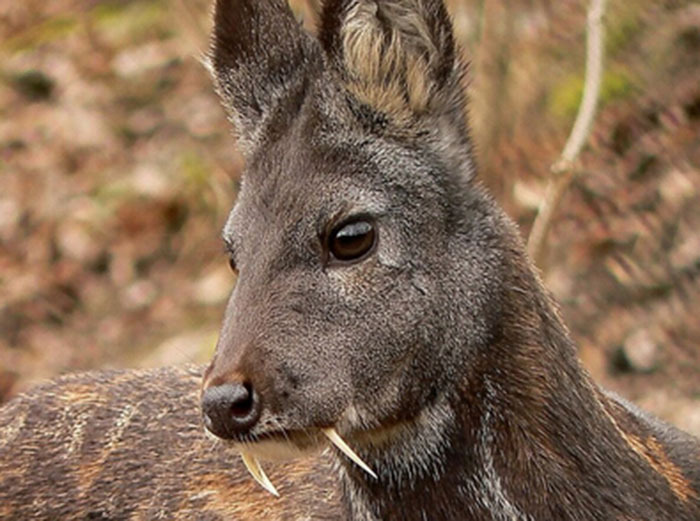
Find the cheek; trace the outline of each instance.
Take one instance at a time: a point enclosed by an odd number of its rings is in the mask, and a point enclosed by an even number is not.
[[[404,246],[391,231],[383,230],[380,234],[375,252],[368,258],[357,264],[345,266],[336,266],[326,270],[326,276],[329,289],[335,298],[339,299],[339,304],[346,305],[358,312],[358,318],[366,317],[366,313],[364,307],[368,311],[380,304],[387,291],[391,291],[396,288],[399,274],[404,273],[410,262],[410,258]]]
[[[319,424],[328,425],[334,423],[351,401],[352,387],[348,347],[343,336],[338,333],[339,327],[310,318],[304,321],[304,325],[289,335],[284,335],[284,345],[279,345],[277,349],[271,350],[267,361],[268,371],[271,377],[268,383],[271,409],[277,414],[289,418],[291,422],[302,419],[301,424]]]
[[[419,351],[423,350],[425,343],[423,339],[427,336],[424,331],[426,314],[423,307],[425,301],[415,287],[404,274],[395,274],[390,284],[372,298],[371,302],[363,308],[361,318],[354,323],[350,323],[345,330],[353,358],[350,362],[357,392],[367,388],[376,393],[392,379],[400,378]]]

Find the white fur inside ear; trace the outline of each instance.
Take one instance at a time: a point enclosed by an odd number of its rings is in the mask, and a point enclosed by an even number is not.
[[[371,476],[376,479],[378,479],[377,474],[354,452],[340,436],[334,428],[323,429],[323,432],[332,444],[356,464]]]
[[[441,37],[433,33],[427,23],[427,14],[421,0],[362,0],[355,3],[345,17],[342,35],[344,60],[349,76],[348,89],[364,102],[398,120],[413,114],[420,114],[429,110],[435,91],[431,71],[436,67],[441,55],[439,47]],[[391,21],[389,28],[380,20],[379,11],[384,19]]]

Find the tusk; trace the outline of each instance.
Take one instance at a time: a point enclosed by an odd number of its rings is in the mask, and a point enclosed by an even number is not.
[[[242,459],[247,469],[253,477],[262,487],[273,495],[279,498],[279,494],[263,470],[257,458],[253,456],[249,453],[244,451],[240,451]]]
[[[334,446],[365,471],[374,478],[378,480],[378,477],[374,471],[354,452],[340,436],[334,428],[327,428],[322,430],[324,434]]]

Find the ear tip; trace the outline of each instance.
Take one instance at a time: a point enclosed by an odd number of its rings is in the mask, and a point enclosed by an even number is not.
[[[227,17],[228,14],[233,12],[235,7],[239,7],[244,4],[248,3],[247,0],[216,0],[214,6],[214,16],[215,20],[219,20]]]
[[[216,0],[214,8],[214,24],[212,36],[215,42],[230,34],[236,29],[237,21],[242,18],[241,13],[248,1],[246,0]]]
[[[297,21],[287,0],[217,0],[214,4],[213,25],[207,62],[212,74],[215,89],[220,96],[238,135],[244,144],[244,148],[252,148],[260,138],[259,125],[265,123],[265,115],[284,103],[292,105],[291,100],[297,99],[310,76],[317,75],[323,66],[321,50],[316,43]],[[276,116],[278,125],[286,124],[285,118],[292,118],[292,111],[283,115],[281,110]]]
[[[238,59],[248,49],[260,44],[256,35],[260,30],[260,26],[265,25],[271,26],[277,24],[281,10],[275,8],[286,7],[286,0],[216,0],[214,7],[213,24],[210,55],[213,65],[229,64],[234,59]],[[280,13],[273,13],[274,9],[280,11]]]
[[[216,0],[214,8],[214,34],[218,36],[225,36],[241,32],[245,28],[251,29],[255,22],[254,18],[264,19],[263,11],[268,11],[267,16],[271,16],[274,10],[281,11],[288,6],[286,0]]]
[[[343,18],[343,13],[347,8],[349,4],[349,0],[323,0],[322,2],[318,33],[319,39],[324,48],[328,50],[333,47],[338,36]]]

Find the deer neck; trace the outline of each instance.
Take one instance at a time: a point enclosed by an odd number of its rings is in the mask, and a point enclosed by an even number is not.
[[[376,481],[349,463],[343,462],[341,471],[348,518],[355,520],[473,520],[587,519],[582,508],[581,517],[549,511],[550,503],[563,503],[545,500],[553,493],[576,496],[587,472],[593,476],[606,475],[602,466],[622,449],[616,445],[602,447],[593,440],[619,437],[603,403],[605,399],[578,364],[574,349],[554,307],[531,271],[525,278],[526,288],[508,295],[500,327],[491,344],[480,349],[466,364],[458,383],[408,424],[395,428],[391,441],[358,451],[380,476]]]

